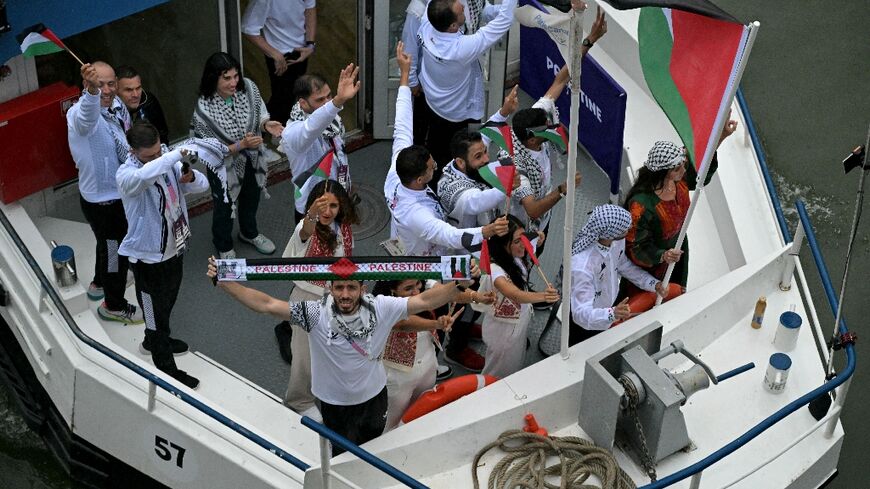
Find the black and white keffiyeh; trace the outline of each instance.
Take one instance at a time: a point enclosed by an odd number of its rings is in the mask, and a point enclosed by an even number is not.
[[[332,143],[335,136],[343,137],[345,133],[345,128],[339,115],[338,114],[322,132],[321,135],[326,141]],[[301,104],[297,101],[290,110],[288,126],[290,122],[304,121],[311,116],[307,113],[301,108]]]
[[[464,191],[473,189],[486,190],[491,187],[476,181],[470,178],[455,167],[455,163],[451,163],[446,166],[437,186],[439,199],[447,214],[451,214],[455,208],[460,197]]]
[[[479,30],[481,18],[486,2],[486,0],[467,0],[468,8],[466,12],[466,21],[463,27],[465,31],[463,34],[474,34]]]
[[[255,84],[244,77],[245,92],[238,91],[233,95],[231,104],[227,104],[221,97],[216,94],[210,97],[199,97],[192,121],[194,132],[200,139],[216,139],[228,147],[244,138],[246,133],[261,134],[261,120],[269,115],[263,112],[264,105],[259,91]],[[265,147],[261,146],[253,150],[243,150],[234,155],[228,154],[223,161],[223,167],[225,178],[221,181],[226,183],[224,200],[235,202],[241,190],[241,182],[244,176],[246,163],[249,158],[254,171],[257,183],[264,193],[264,197],[268,199],[268,194],[265,190],[267,169],[263,153]],[[232,171],[225,171],[231,167]]]
[[[113,101],[112,107],[109,108],[101,107],[100,113],[103,118],[108,124],[117,126],[121,129],[122,134],[127,132],[131,126],[131,118],[127,108],[117,96]],[[121,137],[114,131],[109,130],[113,139],[117,157],[120,164],[124,163],[130,148],[125,138]]]
[[[614,239],[622,237],[629,229],[632,223],[631,214],[623,208],[612,204],[604,204],[594,208],[588,220],[575,237],[572,244],[572,255],[578,254],[600,239]]]
[[[683,149],[679,147],[675,144],[669,141],[656,141],[649,152],[647,160],[644,162],[644,166],[651,171],[655,172],[663,170],[675,168],[682,164],[685,160],[685,155]]]
[[[229,151],[228,147],[215,138],[190,138],[172,147],[172,149],[188,150],[194,153],[197,160],[202,162],[209,170],[217,176],[221,183],[224,191],[224,202],[229,202],[227,197],[228,191],[227,173],[224,164],[224,159],[229,155]],[[235,176],[234,172],[229,173]]]

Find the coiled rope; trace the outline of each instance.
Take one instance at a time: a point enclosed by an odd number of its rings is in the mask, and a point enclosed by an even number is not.
[[[508,454],[493,467],[487,485],[488,489],[512,489],[516,488],[533,489],[589,489],[599,487],[585,483],[591,475],[595,475],[603,484],[602,489],[635,489],[636,486],[629,476],[619,467],[613,455],[607,450],[597,446],[587,440],[577,437],[545,437],[520,430],[509,430],[501,434],[497,440],[487,445],[476,454],[472,467],[473,489],[479,489],[477,469],[480,460],[486,452],[496,446]],[[559,462],[550,466],[546,465],[547,457],[558,456]],[[560,476],[559,486],[545,480],[546,478]]]

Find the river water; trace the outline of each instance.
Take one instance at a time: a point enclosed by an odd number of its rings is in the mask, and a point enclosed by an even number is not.
[[[799,197],[806,202],[835,286],[839,290],[859,175],[857,170],[845,176],[839,162],[851,148],[864,143],[870,120],[870,13],[865,0],[832,2],[744,2],[736,0],[720,0],[716,3],[743,21],[759,20],[761,26],[742,85],[776,180],[777,189],[793,229],[796,218],[792,203]],[[0,384],[0,489],[64,489],[77,487],[54,461],[38,436],[28,429],[9,398],[6,387]],[[862,408],[870,402],[870,389],[862,383],[868,379],[868,369],[861,363],[853,379],[843,420],[847,434],[839,463],[840,475],[829,487],[833,489],[848,489],[866,487],[865,463],[870,452],[870,424],[862,422]],[[870,317],[870,302],[863,299],[870,291],[870,285],[865,280],[870,264],[870,226],[865,219],[857,236],[851,264],[851,282],[845,298],[845,318],[854,332],[870,332],[860,321]],[[809,255],[804,251],[803,264],[813,284],[819,315],[828,332],[833,326],[833,320],[819,287]]]

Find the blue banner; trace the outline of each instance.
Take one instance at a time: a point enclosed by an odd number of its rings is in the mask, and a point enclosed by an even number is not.
[[[12,30],[0,36],[0,64],[7,62],[10,58],[21,54],[20,46],[15,38],[21,31],[33,25],[42,23],[63,40],[68,37],[163,3],[169,0],[91,0],[87,2],[71,2],[67,0],[46,0],[36,1],[18,0],[6,3],[8,20]],[[69,46],[74,52],[76,46]]]
[[[619,188],[626,106],[626,91],[588,54],[583,59],[581,69],[579,140],[595,161],[609,176],[611,184],[610,194],[618,194]],[[520,88],[536,99],[545,94],[565,62],[556,45],[542,29],[521,27],[520,74]],[[570,119],[570,86],[556,101],[562,123],[569,127]]]

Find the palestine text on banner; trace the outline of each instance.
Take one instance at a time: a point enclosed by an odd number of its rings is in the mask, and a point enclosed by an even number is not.
[[[644,76],[650,91],[677,131],[701,179],[706,173],[705,165],[710,161],[718,143],[718,135],[713,133],[723,118],[728,117],[729,96],[735,83],[749,33],[749,27],[732,21],[717,19],[675,9],[644,7],[641,11],[638,23],[639,53]]]
[[[492,187],[499,190],[504,193],[509,197],[511,196],[513,189],[516,167],[512,165],[505,165],[497,161],[490,163],[479,169],[480,176]]]
[[[26,57],[31,57],[64,51],[66,47],[62,41],[49,29],[42,24],[37,24],[23,30],[17,37],[22,52]]]

